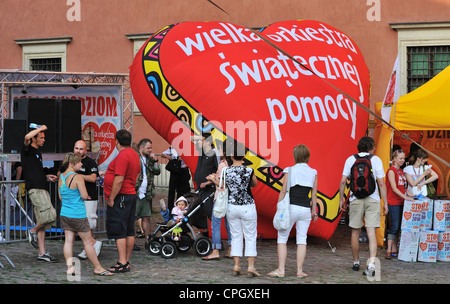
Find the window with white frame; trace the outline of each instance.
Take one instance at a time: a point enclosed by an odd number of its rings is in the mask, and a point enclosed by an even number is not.
[[[398,48],[400,79],[400,96],[409,93],[424,84],[435,76],[441,71],[450,65],[450,22],[427,22],[423,23],[400,23],[390,24],[391,28],[398,32]]]
[[[128,34],[124,36],[126,36],[128,40],[132,41],[133,45],[133,55],[135,56],[140,49],[144,44],[152,35],[152,33],[144,33],[142,34]],[[142,115],[134,101],[133,102],[134,104],[133,109],[134,115]]]
[[[59,37],[57,38],[24,39],[14,40],[19,45],[23,47],[22,55],[23,60],[22,65],[23,70],[47,71],[60,72],[66,72],[67,48],[67,44],[71,42],[72,38],[70,37]]]

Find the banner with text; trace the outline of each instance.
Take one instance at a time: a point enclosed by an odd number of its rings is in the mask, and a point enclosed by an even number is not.
[[[31,87],[27,88],[27,92],[23,93],[23,86],[11,88],[11,100],[19,98],[44,98],[67,99],[77,99],[81,100],[82,139],[85,141],[92,152],[99,152],[97,161],[100,170],[105,170],[110,161],[117,155],[117,150],[115,150],[115,132],[121,128],[122,115],[120,99],[121,94],[121,90],[120,86],[81,86],[77,88],[70,86],[53,86]]]

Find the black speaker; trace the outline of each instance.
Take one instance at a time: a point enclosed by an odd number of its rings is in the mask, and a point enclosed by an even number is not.
[[[26,121],[26,131],[21,139],[23,143],[24,135],[30,131],[29,124],[34,123],[41,125],[46,125],[48,129],[45,133],[45,145],[39,149],[43,153],[63,153],[72,152],[74,144],[77,140],[81,139],[81,100],[75,99],[57,99],[35,98],[26,98],[22,99],[15,99],[13,105],[13,114],[14,120],[22,120]]]
[[[35,123],[39,125],[46,125],[48,129],[45,132],[45,141],[44,146],[39,149],[42,153],[57,153],[57,126],[56,122],[57,112],[57,105],[55,99],[23,98],[25,99],[15,99],[13,105],[13,115],[14,119],[26,120],[27,129],[27,133],[32,129],[28,128],[30,123]]]
[[[59,129],[57,150],[61,153],[73,152],[73,149],[75,142],[81,139],[82,128],[81,123],[81,100],[73,99],[61,99],[57,101],[58,117],[57,117]]]
[[[12,153],[20,153],[23,145],[25,135],[27,134],[27,126],[25,120],[13,119],[4,119],[3,122],[3,153],[9,154]]]

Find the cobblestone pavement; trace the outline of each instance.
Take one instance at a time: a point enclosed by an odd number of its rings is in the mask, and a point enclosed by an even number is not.
[[[0,253],[8,256],[17,267],[13,267],[1,256],[0,261],[4,266],[0,271],[0,284],[160,284],[164,286],[171,284],[180,284],[184,286],[188,284],[246,284],[261,284],[265,286],[273,284],[448,284],[450,280],[450,262],[425,263],[421,262],[411,263],[400,261],[396,259],[388,260],[384,259],[385,249],[378,249],[378,257],[380,261],[380,270],[379,281],[370,281],[362,275],[363,266],[359,272],[351,270],[350,230],[347,225],[339,225],[329,242],[320,238],[309,237],[304,271],[310,276],[300,279],[296,278],[296,247],[294,239],[288,242],[288,255],[286,278],[270,278],[266,274],[277,267],[276,240],[260,240],[257,244],[258,255],[255,267],[263,276],[256,278],[248,278],[244,276],[232,277],[231,272],[233,261],[223,257],[219,260],[204,261],[197,257],[192,249],[184,253],[178,253],[174,259],[165,259],[159,256],[151,256],[144,248],[142,238],[137,238],[136,243],[141,249],[132,253],[131,271],[124,274],[116,274],[112,277],[104,277],[94,276],[92,266],[89,260],[81,261],[81,272],[80,281],[70,281],[67,277],[63,251],[63,240],[46,240],[47,250],[59,259],[59,263],[50,263],[36,260],[37,250],[26,242],[7,244],[0,244]],[[117,252],[114,245],[104,246],[99,257],[101,263],[106,269],[117,261]],[[361,243],[361,262],[368,259],[368,243]],[[82,250],[82,241],[76,241],[74,248],[75,255]],[[151,221],[153,226],[161,217],[155,211]],[[247,266],[245,258],[242,262],[243,271]],[[97,239],[106,237],[98,234]],[[154,203],[154,211],[158,203]]]

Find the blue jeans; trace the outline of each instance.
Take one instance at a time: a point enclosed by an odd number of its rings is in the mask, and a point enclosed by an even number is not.
[[[212,213],[211,219],[212,239],[212,248],[214,249],[218,249],[218,250],[222,249],[221,238],[221,228],[222,218],[216,218]],[[226,217],[224,217],[225,223],[225,227],[227,232],[228,238],[228,244],[230,247],[231,243],[231,236],[229,226]]]
[[[390,221],[390,226],[388,234],[388,239],[395,240],[398,234],[400,228],[403,210],[403,206],[401,205],[392,205],[394,206],[388,205]]]

